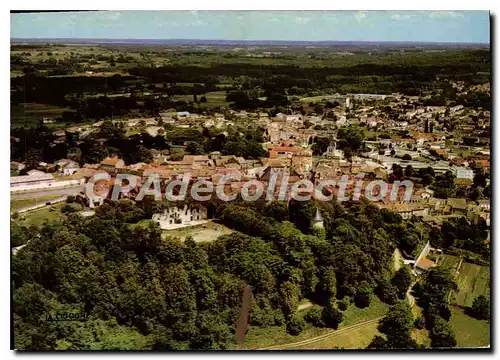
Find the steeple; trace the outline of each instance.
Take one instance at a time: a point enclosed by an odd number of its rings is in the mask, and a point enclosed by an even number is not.
[[[324,227],[323,223],[323,219],[320,213],[318,208],[316,208],[316,212],[312,221],[312,226],[318,228],[322,228]]]

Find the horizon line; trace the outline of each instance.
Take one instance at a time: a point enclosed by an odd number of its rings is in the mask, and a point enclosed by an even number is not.
[[[101,38],[97,37],[93,38],[87,37],[79,37],[75,38],[69,37],[39,37],[41,38],[33,37],[16,37],[14,38],[10,38],[10,41],[27,40],[45,41],[58,40],[80,40],[125,41],[199,41],[208,42],[212,41],[215,42],[219,41],[226,42],[272,42],[295,43],[305,42],[312,43],[323,43],[327,42],[348,43],[365,43],[410,44],[452,44],[475,45],[490,45],[492,42],[470,42],[448,41],[431,41],[423,40],[419,41],[411,40],[406,41],[402,40],[395,41],[391,40],[289,40],[275,39],[271,40],[259,39],[208,39],[186,38],[109,38],[105,37]]]

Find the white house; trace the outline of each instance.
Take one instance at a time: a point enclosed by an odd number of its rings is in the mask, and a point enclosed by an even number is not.
[[[157,213],[152,216],[152,220],[159,223],[160,227],[163,229],[173,229],[182,227],[191,226],[202,224],[206,222],[207,217],[207,213],[206,208],[202,207],[195,207],[186,205],[181,208],[176,206],[165,209],[162,213]]]
[[[81,167],[76,163],[72,161],[63,167],[63,175],[67,176],[72,175]]]
[[[474,176],[474,171],[471,169],[469,169],[461,167],[457,167],[456,170],[456,175],[457,179],[469,179],[473,180]]]

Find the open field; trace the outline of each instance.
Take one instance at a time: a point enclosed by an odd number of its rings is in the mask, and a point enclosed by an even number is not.
[[[324,102],[336,100],[342,105],[343,105],[343,103],[340,98],[336,95],[318,95],[320,96],[316,96],[300,98],[300,102],[302,103],[319,102]]]
[[[64,206],[65,202],[61,203],[39,209],[25,213],[20,215],[19,219],[22,224],[28,226],[35,226],[39,227],[46,222],[56,221],[64,219],[64,215],[60,213],[60,209]]]
[[[460,263],[460,258],[456,256],[446,254],[441,256],[439,261],[439,265],[450,269],[458,286],[458,290],[454,295],[454,303],[465,308],[471,306],[475,298],[480,295],[490,296],[490,267],[477,265],[464,260]],[[460,264],[460,267],[457,273],[457,266]]]
[[[429,347],[431,343],[431,341],[429,337],[429,331],[426,329],[419,329],[413,328],[411,333],[411,337],[419,344]],[[412,312],[415,320],[418,316],[423,316],[423,309],[415,303],[412,307]]]
[[[56,199],[63,197],[62,196],[58,194],[52,194],[52,195],[30,198],[19,199],[11,200],[11,212],[19,210],[25,208],[41,204],[44,204],[49,201]]]
[[[67,111],[71,111],[71,109],[63,107],[59,107],[54,105],[48,105],[32,103],[23,104],[11,106],[11,127],[32,126],[37,126],[40,120],[41,120],[45,117],[50,118],[56,118],[61,116],[63,112]],[[53,125],[55,124],[47,124],[47,126]]]
[[[456,280],[459,290],[455,297],[456,304],[466,307],[471,306],[475,298],[481,295],[490,296],[490,288],[489,284],[490,276],[490,268],[470,263],[464,261],[461,266],[459,271],[459,275]]]
[[[221,107],[228,107],[231,102],[226,102],[226,98],[227,94],[226,91],[212,91],[214,92],[209,92],[205,94],[197,96],[198,102],[197,106],[201,108],[205,108],[216,107],[220,106]],[[193,101],[193,95],[177,95],[173,98],[176,100],[183,100],[189,102]],[[205,96],[208,102],[200,102],[201,96]]]
[[[467,315],[461,310],[454,307],[451,308],[452,314],[450,322],[455,332],[458,347],[477,347],[490,345],[490,324],[488,321],[478,320]]]
[[[445,254],[447,255],[443,255],[440,257],[439,264],[440,266],[445,267],[451,270],[453,270],[459,262],[459,257],[451,255]]]
[[[351,304],[343,313],[344,319],[338,330],[326,328],[319,328],[307,325],[303,332],[297,336],[293,336],[286,333],[285,325],[281,326],[263,327],[249,326],[245,339],[245,344],[236,347],[239,349],[260,349],[272,346],[275,349],[286,348],[287,350],[320,348],[324,349],[333,347],[360,348],[367,346],[377,332],[378,319],[386,313],[388,306],[380,301],[377,297],[373,297],[370,306],[364,309],[360,309]],[[299,312],[303,315],[307,313],[307,308]],[[342,330],[342,332],[336,332]]]
[[[232,230],[221,224],[218,224],[210,221],[206,224],[193,226],[184,228],[171,230],[167,230],[163,231],[163,236],[167,236],[174,237],[178,238],[183,241],[189,236],[190,236],[197,242],[213,241],[220,236],[232,233]]]
[[[330,334],[322,336],[316,341],[310,341],[294,346],[287,347],[286,349],[308,350],[321,349],[323,350],[335,348],[354,349],[362,349],[367,347],[375,336],[380,334],[378,331],[378,320],[371,320],[360,324],[356,324],[334,331]]]

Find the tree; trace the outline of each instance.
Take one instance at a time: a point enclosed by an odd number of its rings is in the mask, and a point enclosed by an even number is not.
[[[341,148],[348,147],[354,152],[356,153],[362,149],[365,136],[363,130],[357,127],[349,126],[348,128],[340,128],[337,135],[339,139],[339,144]]]
[[[407,165],[407,167],[405,169],[404,173],[405,177],[409,177],[408,178],[412,177],[413,173],[413,167],[411,165]]]
[[[153,156],[152,151],[141,145],[136,148],[136,161],[139,162],[148,163],[152,163],[153,161]]]
[[[475,317],[482,320],[489,320],[490,316],[490,302],[488,298],[483,295],[479,295],[474,301],[470,310],[470,313]]]
[[[318,285],[318,289],[322,298],[328,299],[334,297],[336,293],[337,282],[336,281],[336,276],[334,267],[331,266],[326,268],[322,269],[321,273],[321,277],[320,281]]]
[[[286,319],[289,319],[296,312],[299,302],[300,290],[297,284],[293,283],[288,280],[281,285],[280,290],[281,306]]]
[[[326,151],[328,147],[330,144],[330,139],[325,137],[319,137],[314,143],[311,148],[311,151],[312,149],[314,155],[323,155]]]
[[[99,163],[106,158],[109,154],[108,150],[104,146],[97,142],[91,142],[90,144],[86,142],[82,149],[82,162],[85,163],[94,164]]]
[[[368,282],[363,280],[359,285],[356,291],[356,293],[354,299],[355,305],[359,308],[364,308],[369,306],[372,294],[372,289],[368,283]]]
[[[286,202],[278,201],[272,201],[267,203],[264,209],[264,215],[268,217],[271,217],[280,222],[281,222],[285,221],[289,219],[288,211],[288,207]]]
[[[432,189],[436,193],[433,195],[437,198],[441,198],[445,199],[453,196],[455,192],[455,175],[450,171],[448,171],[444,174],[440,174],[436,176],[434,184],[432,185]]]
[[[187,145],[186,150],[189,154],[194,155],[199,155],[204,153],[204,148],[202,144],[196,142],[192,142]]]
[[[380,331],[389,336],[395,336],[401,333],[409,334],[411,332],[413,325],[413,317],[411,309],[408,304],[405,300],[399,302],[390,308],[388,312],[380,322],[379,331]]]
[[[184,156],[184,152],[182,149],[174,148],[170,150],[170,159],[173,161],[178,161],[182,160]]]
[[[374,338],[368,348],[399,349],[405,349],[418,348],[418,344],[411,338],[411,331],[413,327],[413,315],[410,307],[406,301],[400,301],[390,308],[388,312],[380,322],[378,328],[380,332],[384,333],[385,338]]]
[[[30,149],[26,155],[25,163],[27,171],[28,170],[35,169],[38,167],[41,160],[41,154],[40,150]]]
[[[457,344],[454,332],[450,324],[441,318],[437,318],[434,323],[430,331],[431,345],[432,348],[454,348]]]
[[[303,330],[306,325],[306,324],[304,320],[300,315],[296,314],[290,318],[291,319],[287,321],[286,326],[286,330],[288,334],[295,336],[300,334]]]
[[[378,335],[376,335],[367,347],[367,349],[387,349],[389,348],[387,340],[383,337]]]
[[[398,292],[398,296],[400,299],[404,299],[409,288],[412,280],[410,271],[407,266],[403,266],[396,272],[392,279],[392,284],[396,287]]]
[[[425,321],[424,317],[420,316],[416,317],[413,324],[414,328],[419,329],[423,329],[425,326]]]
[[[485,188],[487,184],[487,178],[482,169],[480,170],[479,170],[475,173],[474,178],[473,180],[475,185],[478,186]]]
[[[312,324],[316,327],[325,327],[325,323],[323,317],[323,310],[321,307],[317,306],[312,306],[307,312],[304,318],[306,321]]]
[[[246,158],[255,159],[259,159],[259,158],[267,156],[267,152],[260,143],[257,142],[253,140],[251,140],[247,142],[245,152],[244,154]]]
[[[331,297],[327,302],[326,306],[323,309],[322,314],[323,320],[326,326],[332,328],[337,329],[343,319],[343,315],[340,311],[335,308],[335,298]]]
[[[398,290],[391,282],[386,276],[383,276],[379,281],[379,283],[376,289],[376,293],[379,298],[384,302],[390,305],[392,305],[396,303],[398,299]]]

